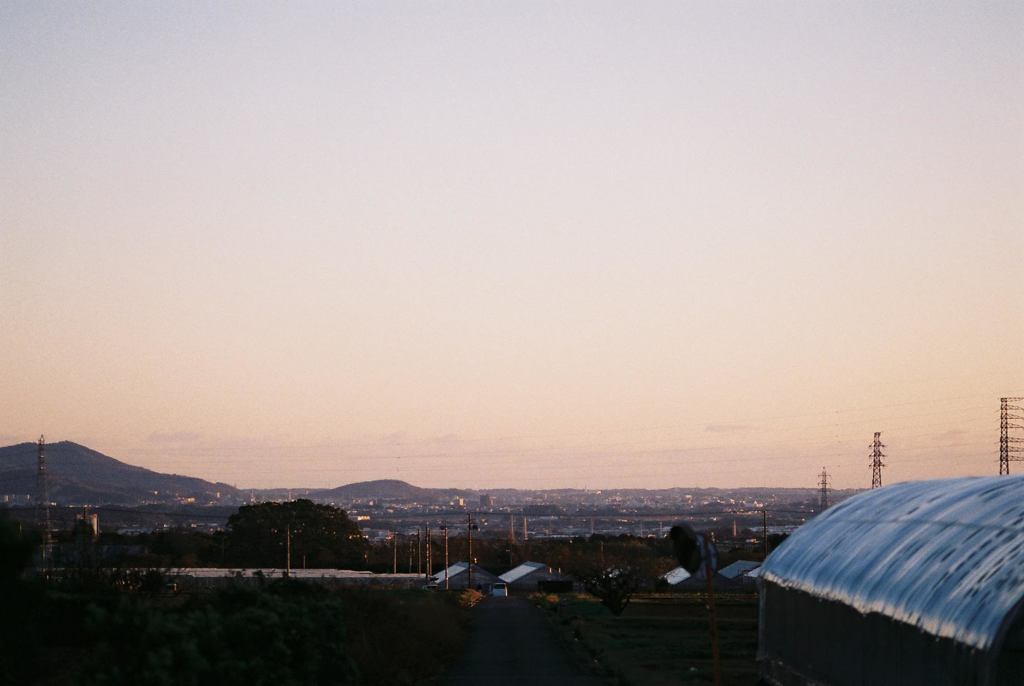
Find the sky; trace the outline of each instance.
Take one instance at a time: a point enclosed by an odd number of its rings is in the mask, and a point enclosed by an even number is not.
[[[548,488],[814,486],[823,466],[837,489],[870,486],[869,443],[877,430],[888,447],[883,481],[998,473],[999,397],[1024,395],[1024,4],[1017,2],[595,2],[53,3],[0,1],[0,442],[73,440],[132,464],[250,487],[319,487],[393,477],[423,486]]]

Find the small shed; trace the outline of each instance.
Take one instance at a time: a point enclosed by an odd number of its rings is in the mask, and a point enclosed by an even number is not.
[[[762,678],[768,683],[833,685],[898,684],[989,686],[1024,683],[1024,497],[1024,476],[906,482],[864,492],[833,507],[798,529],[766,559],[760,574],[759,664]]]
[[[507,584],[511,590],[536,591],[540,589],[542,583],[553,582],[561,582],[570,581],[568,577],[542,563],[527,561],[500,575],[499,579]]]
[[[743,585],[747,585],[752,591],[755,578],[750,574],[761,566],[761,561],[739,560],[717,571],[717,575],[727,583],[734,586]]]
[[[460,561],[453,564],[433,577],[441,589],[445,588],[446,584],[445,580],[447,576],[449,589],[464,589],[468,587],[479,588],[484,590],[489,589],[492,584],[498,580],[496,576],[474,564],[472,570],[469,574],[470,566],[468,562]]]
[[[691,578],[692,575],[684,568],[681,565],[660,576],[670,587],[676,587],[681,583]]]

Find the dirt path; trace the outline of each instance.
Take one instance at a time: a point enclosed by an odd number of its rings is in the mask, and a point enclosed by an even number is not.
[[[556,636],[540,614],[524,597],[487,598],[476,607],[473,631],[464,655],[442,682],[445,686],[500,685],[524,684],[528,686],[598,686],[603,683],[595,677],[581,672],[566,653]]]

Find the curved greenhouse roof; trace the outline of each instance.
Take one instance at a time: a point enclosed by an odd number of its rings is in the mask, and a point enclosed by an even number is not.
[[[967,478],[902,483],[862,493],[829,509],[794,532],[764,563],[761,574],[766,583],[805,592],[816,598],[841,603],[865,615],[874,613],[985,652],[997,645],[1024,594],[1024,476],[984,478]]]

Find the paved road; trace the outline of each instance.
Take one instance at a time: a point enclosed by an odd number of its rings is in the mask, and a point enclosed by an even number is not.
[[[582,673],[566,653],[554,632],[541,615],[525,598],[517,597],[498,598],[488,597],[474,609],[474,626],[464,654],[442,683],[449,686],[526,684],[530,686],[599,686],[602,682],[595,677]]]

